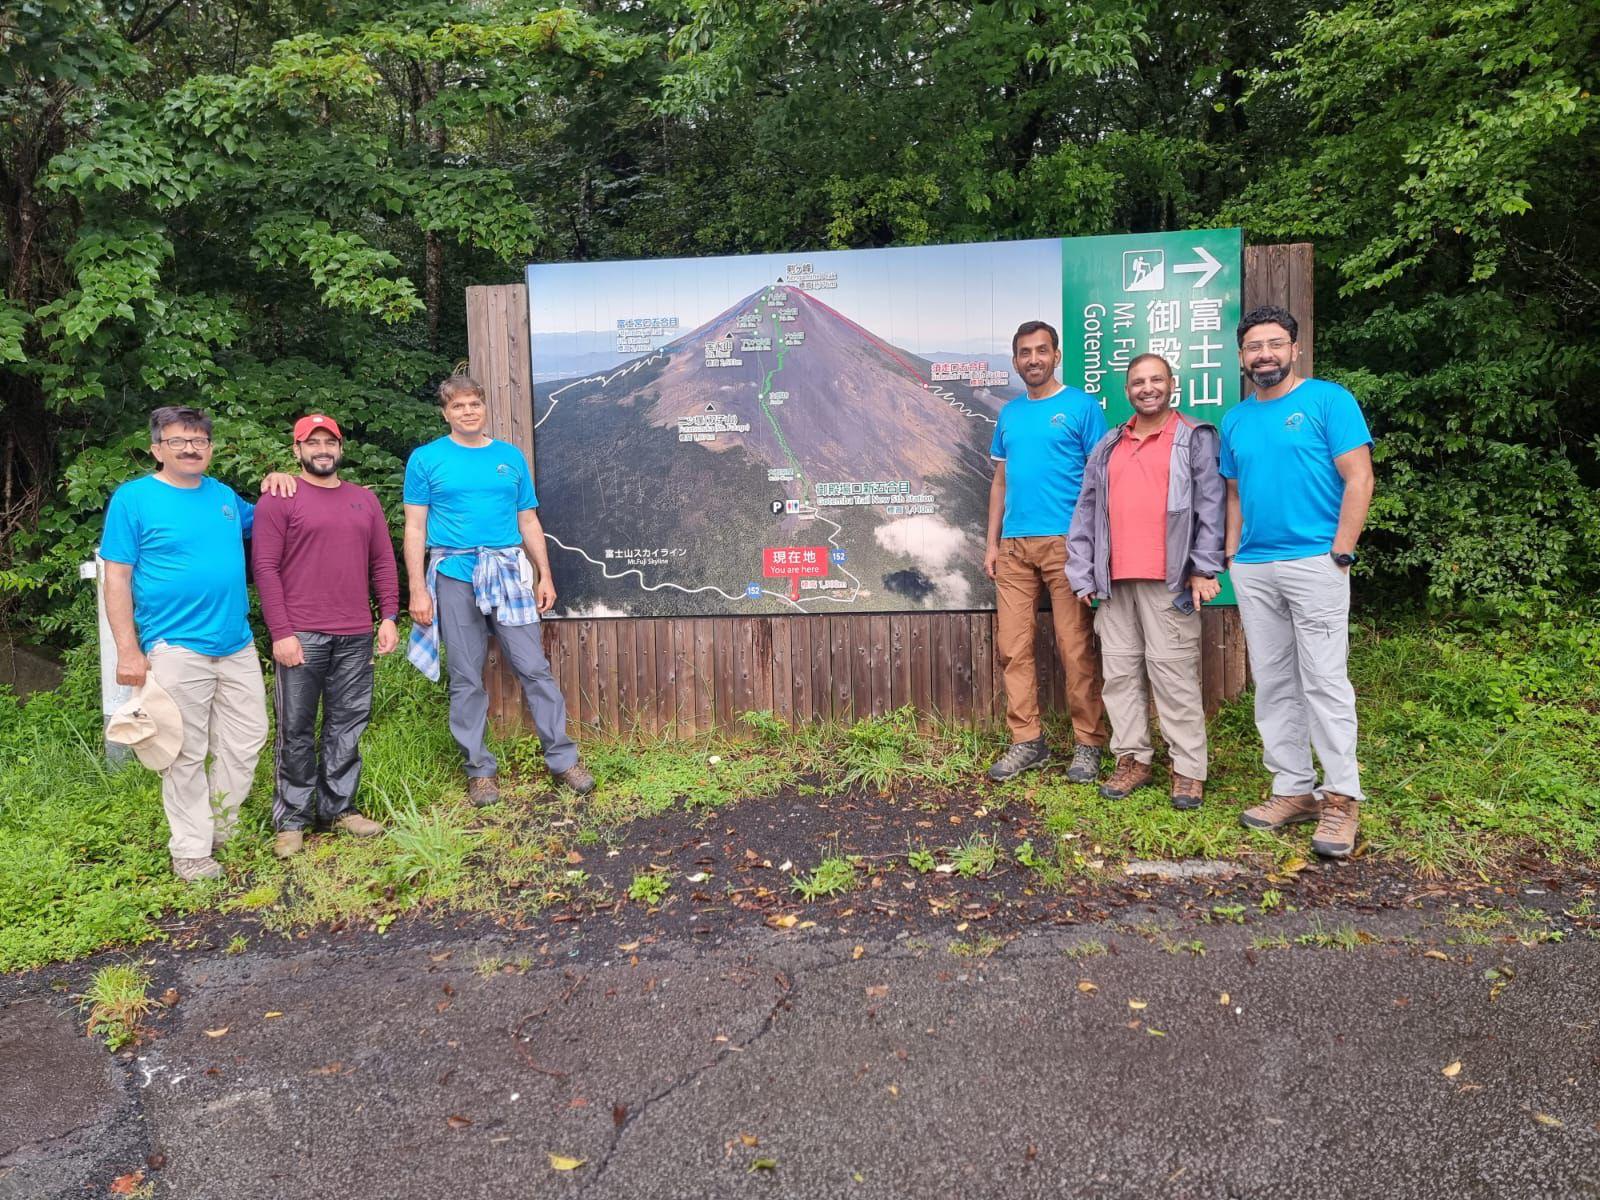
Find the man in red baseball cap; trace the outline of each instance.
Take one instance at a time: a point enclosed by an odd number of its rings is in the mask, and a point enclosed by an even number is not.
[[[381,834],[382,826],[357,812],[355,804],[361,769],[359,740],[371,716],[374,653],[389,654],[397,646],[398,585],[393,545],[381,505],[372,491],[339,479],[344,434],[333,417],[311,413],[293,426],[293,452],[301,467],[300,485],[291,497],[265,496],[257,507],[252,563],[275,661],[276,756],[273,816],[276,855],[286,858],[302,850],[305,833],[327,828],[359,836]],[[315,729],[319,703],[323,712],[320,740]],[[378,606],[375,635],[373,599]]]

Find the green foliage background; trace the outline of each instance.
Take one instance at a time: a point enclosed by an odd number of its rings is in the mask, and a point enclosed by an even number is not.
[[[558,9],[518,0],[389,4],[254,0],[21,0],[0,13],[0,614],[51,632],[87,601],[74,570],[95,544],[109,490],[147,467],[141,422],[155,403],[198,402],[218,415],[217,473],[250,494],[264,469],[286,463],[288,419],[317,406],[347,425],[352,473],[392,500],[402,456],[431,426],[426,387],[464,353],[463,285],[512,279],[524,263],[1090,234],[1240,223],[1253,241],[1310,240],[1318,247],[1318,366],[1361,397],[1378,435],[1379,480],[1365,598],[1522,614],[1600,584],[1599,422],[1594,401],[1600,295],[1595,76],[1600,64],[1600,8],[1558,0],[1353,0],[1346,4],[1000,0],[595,0]]]

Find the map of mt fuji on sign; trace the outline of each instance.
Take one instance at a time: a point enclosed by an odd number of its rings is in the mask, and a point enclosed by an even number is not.
[[[686,334],[604,370],[534,385],[536,480],[562,615],[664,616],[969,609],[993,604],[982,562],[994,418],[1006,397],[989,362],[936,363],[891,344],[799,288],[773,281]]]

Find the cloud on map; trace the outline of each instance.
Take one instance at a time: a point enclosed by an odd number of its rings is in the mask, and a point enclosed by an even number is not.
[[[932,609],[961,608],[970,606],[971,582],[953,564],[965,556],[969,535],[933,515],[917,515],[894,520],[877,528],[874,535],[879,546],[891,553],[911,559],[932,589],[922,599],[923,606]]]

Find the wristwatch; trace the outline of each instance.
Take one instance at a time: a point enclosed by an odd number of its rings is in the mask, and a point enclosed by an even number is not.
[[[1342,568],[1348,568],[1356,564],[1358,560],[1358,556],[1354,553],[1343,553],[1330,551],[1330,556],[1337,565]]]

